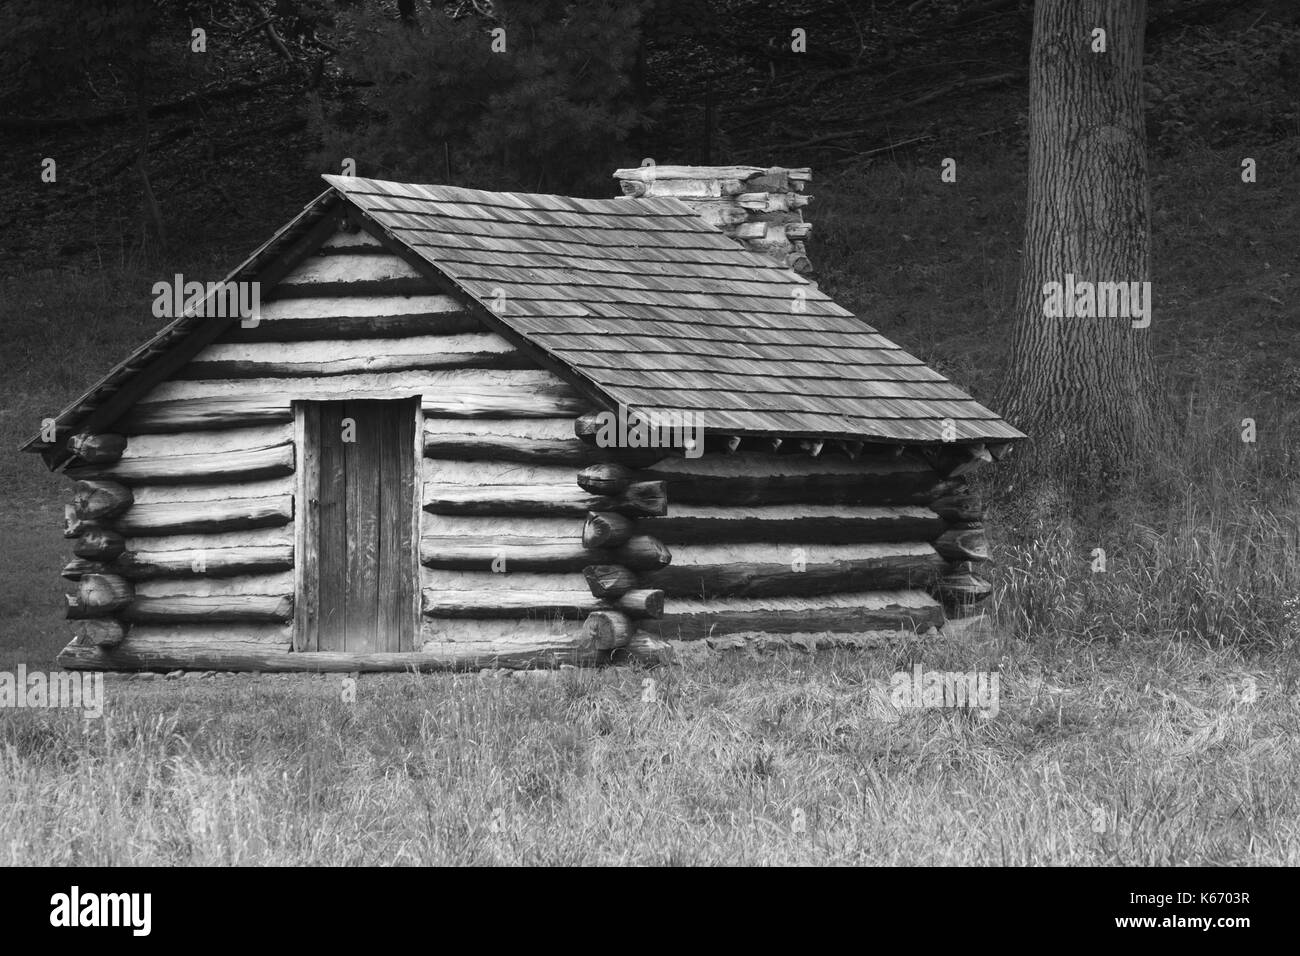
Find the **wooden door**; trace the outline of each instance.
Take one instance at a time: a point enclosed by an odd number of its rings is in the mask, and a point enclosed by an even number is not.
[[[294,645],[297,650],[339,651],[358,654],[409,651],[413,648],[418,610],[418,576],[416,480],[417,457],[415,452],[419,399],[390,401],[360,400],[297,403],[295,420],[299,437],[297,594]]]

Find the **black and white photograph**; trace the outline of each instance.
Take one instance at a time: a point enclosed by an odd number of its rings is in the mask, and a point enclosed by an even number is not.
[[[1259,902],[1231,874],[1300,864],[1300,5],[1283,0],[6,0],[0,4],[0,382],[0,865],[55,868],[32,922],[143,937],[168,908],[148,894],[113,893],[120,868],[207,871],[234,893],[233,868],[1037,868],[1105,871],[1114,890],[1073,904],[1073,924],[1148,939],[1163,927],[1242,945]]]

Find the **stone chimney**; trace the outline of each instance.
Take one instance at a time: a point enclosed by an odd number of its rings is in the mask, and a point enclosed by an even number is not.
[[[620,181],[624,195],[634,197],[672,197],[683,201],[709,222],[750,250],[770,257],[782,265],[801,273],[812,271],[803,243],[812,225],[803,220],[801,209],[812,199],[803,191],[812,178],[810,168],[734,166],[705,167],[693,166],[666,166],[649,163],[640,167],[615,170],[614,177]]]

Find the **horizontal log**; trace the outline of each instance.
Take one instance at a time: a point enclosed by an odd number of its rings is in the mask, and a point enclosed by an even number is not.
[[[809,598],[717,598],[706,601],[676,600],[668,603],[662,621],[645,623],[641,626],[660,639],[693,640],[728,634],[754,632],[779,634],[832,632],[855,633],[872,630],[895,630],[918,631],[943,625],[944,619],[943,606],[921,590],[848,593]]]
[[[581,572],[533,572],[516,569],[503,573],[495,573],[483,568],[467,570],[422,568],[420,572],[421,586],[427,589],[446,592],[470,590],[533,591],[586,591],[586,584]]]
[[[107,465],[70,466],[66,471],[71,477],[112,479],[119,482],[158,484],[215,481],[253,480],[291,474],[294,469],[294,448],[288,442],[260,448],[234,451],[126,459]]]
[[[274,287],[273,294],[277,301],[295,297],[430,295],[439,292],[439,286],[396,255],[345,255],[314,256],[306,260]]]
[[[686,429],[684,434],[650,428],[642,441],[629,436],[639,434],[632,429],[637,419],[634,413],[629,416],[628,435],[622,436],[627,445],[619,445],[620,438],[611,427],[607,412],[597,412],[587,411],[573,420],[573,434],[590,447],[598,449],[607,456],[600,460],[647,464],[665,458],[683,455],[683,449],[680,443],[692,437]],[[717,449],[717,436],[704,435],[705,450]],[[672,440],[679,440],[679,445],[671,445]]]
[[[291,570],[293,566],[293,539],[291,525],[231,533],[125,538],[115,532],[97,528],[79,539],[73,551],[79,556],[64,566],[62,576],[75,581],[89,573],[112,573],[133,581],[167,577],[228,577]],[[111,546],[103,549],[81,547],[99,536],[111,536]],[[93,552],[82,557],[81,550]]]
[[[80,578],[76,594],[68,595],[67,614],[68,619],[77,619],[110,616],[124,608],[132,602],[134,594],[131,584],[119,576],[111,574],[86,574]]]
[[[289,544],[232,548],[206,548],[182,550],[127,552],[108,562],[92,562],[107,571],[133,581],[170,577],[229,577],[289,570],[293,569],[293,546]],[[74,562],[63,569],[65,578],[79,570]]]
[[[72,502],[75,515],[80,519],[93,521],[111,518],[128,510],[135,500],[131,490],[125,486],[113,481],[95,481],[83,480],[76,483]]]
[[[944,563],[929,544],[921,543],[843,545],[773,545],[759,544],[701,545],[676,550],[672,566],[640,575],[641,585],[663,589],[668,597],[759,596],[798,596],[844,592],[928,587],[941,572]]]
[[[599,598],[614,599],[637,586],[637,576],[628,569],[619,565],[604,564],[593,565],[583,569],[583,574],[593,595]]]
[[[315,254],[305,259],[282,279],[276,288],[284,286],[309,284],[320,281],[366,282],[398,278],[422,278],[424,274],[390,251],[384,250],[359,255],[335,254],[328,257]]]
[[[416,649],[452,642],[507,642],[515,640],[545,640],[566,644],[586,641],[582,626],[582,619],[552,618],[545,621],[523,617],[485,618],[429,618],[421,617],[414,645]]]
[[[120,458],[126,446],[126,436],[115,434],[83,434],[75,434],[69,438],[66,447],[83,462],[90,464],[97,464],[111,462]]]
[[[161,384],[121,419],[120,426],[130,433],[231,427],[290,420],[290,407],[293,400],[393,399],[421,395],[425,416],[459,418],[550,418],[574,415],[588,404],[567,384],[547,371],[523,370],[440,370],[355,374],[299,378],[264,378],[235,380],[169,381]]]
[[[256,574],[229,578],[211,579],[180,578],[143,581],[135,589],[136,598],[179,595],[184,596],[221,596],[269,594],[273,595],[292,594],[294,587],[294,575],[290,571]]]
[[[96,574],[115,573],[106,562],[76,557],[64,565],[60,575],[65,579],[71,581],[78,581],[87,574]]]
[[[582,543],[585,548],[613,547],[625,543],[631,536],[635,527],[633,520],[624,515],[613,512],[593,512],[588,514],[582,533]]]
[[[584,490],[593,494],[606,495],[616,495],[622,493],[633,481],[637,476],[636,472],[619,463],[597,463],[582,469],[577,476],[577,484]]]
[[[571,467],[487,460],[457,460],[428,458],[421,461],[417,466],[424,481],[437,484],[458,485],[469,487],[480,486],[511,485],[549,486],[573,489],[575,472]]]
[[[423,510],[437,514],[466,515],[500,515],[581,516],[590,511],[616,511],[636,515],[664,514],[667,507],[660,482],[635,483],[621,496],[590,495],[575,486],[487,485],[469,487],[461,485],[424,484]]]
[[[658,481],[631,482],[619,495],[609,497],[612,506],[604,510],[612,510],[638,516],[661,516],[667,513],[667,499],[665,483]],[[603,510],[597,508],[591,510]]]
[[[222,343],[207,347],[181,370],[177,377],[187,379],[310,377],[316,376],[439,369],[510,369],[529,368],[534,362],[505,340],[494,333],[414,336],[402,339],[344,340],[280,343]]]
[[[982,525],[975,524],[951,527],[932,542],[935,549],[944,559],[951,561],[987,561],[990,556],[986,537]]]
[[[682,505],[674,501],[668,515],[654,520],[653,529],[656,536],[668,544],[748,542],[804,542],[834,544],[932,540],[944,531],[945,523],[929,508],[918,506],[849,506],[792,504],[761,507],[741,507]]]
[[[82,646],[111,648],[121,643],[126,633],[126,627],[119,621],[112,618],[95,618],[76,622],[73,631],[73,642]]]
[[[258,425],[292,422],[292,414],[289,402],[278,396],[247,396],[237,397],[204,398],[142,403],[136,404],[118,419],[117,426],[134,436],[144,434],[179,432],[190,430],[224,429]]]
[[[493,572],[483,567],[468,569],[440,569],[424,567],[420,572],[422,587],[440,591],[477,590],[524,590],[587,591],[587,585],[581,571],[558,571],[551,569],[540,571],[530,571],[522,569],[511,569],[503,573]]]
[[[325,241],[316,252],[317,255],[342,254],[376,254],[385,255],[389,254],[388,249],[373,236],[361,229],[355,229],[349,232],[344,228]]]
[[[981,520],[983,513],[982,503],[978,495],[971,494],[956,494],[944,496],[931,502],[928,507],[947,522],[972,522]]]
[[[985,464],[992,463],[994,459],[992,455],[983,444],[965,446],[965,457],[949,468],[946,472],[947,477],[954,478],[968,473]]]
[[[115,523],[117,530],[126,535],[153,535],[234,531],[287,524],[293,517],[293,496],[284,494],[257,498],[139,503]]]
[[[617,611],[599,610],[588,615],[584,623],[584,630],[591,642],[599,648],[608,649],[626,645],[633,631],[633,626],[629,617]]]
[[[811,271],[812,268],[810,260],[805,253],[797,251],[792,251],[784,255],[782,261],[785,267],[802,275]]]
[[[733,226],[745,222],[749,215],[746,210],[736,207],[725,201],[712,202],[706,201],[694,205],[696,213],[710,225],[717,227]]]
[[[140,485],[133,488],[136,506],[159,503],[215,501],[272,497],[278,495],[293,494],[295,482],[289,477],[282,476],[266,479],[221,483],[206,483],[190,485]]]
[[[424,434],[424,455],[429,458],[464,460],[492,460],[574,468],[617,459],[623,461],[650,464],[660,455],[592,447],[574,436],[572,418],[552,419],[426,419]]]
[[[104,609],[93,605],[86,605],[78,593],[65,594],[65,619],[73,621],[77,621],[115,614],[121,607],[125,607],[125,602],[117,608]]]
[[[668,499],[675,505],[764,506],[795,503],[872,505],[923,504],[945,493],[952,487],[921,459],[907,455],[894,459],[864,458],[852,462],[841,458],[819,458],[742,452],[735,455],[694,459],[665,459],[642,473],[647,478],[666,482]]]
[[[94,531],[101,530],[102,526],[97,522],[80,518],[76,513],[75,505],[67,504],[64,508],[64,523],[63,534],[65,538],[78,538],[86,535]]]
[[[983,464],[992,461],[991,456],[983,444],[966,445],[958,444],[947,444],[921,448],[920,453],[941,476],[955,480]]]
[[[570,517],[535,517],[476,515],[448,515],[423,512],[421,516],[421,535],[437,537],[459,537],[470,543],[498,537],[514,537],[544,541],[565,541],[574,536],[581,523]]]
[[[612,558],[614,562],[635,571],[655,570],[670,565],[673,555],[662,542],[649,535],[634,535],[623,544],[607,552],[607,557]]]
[[[420,541],[420,560],[425,567],[467,570],[493,570],[500,574],[515,571],[537,571],[541,572],[578,571],[600,559],[601,553],[583,548],[577,535],[560,539],[552,539],[512,536],[498,536],[473,540],[462,536],[424,535]]]
[[[360,654],[337,652],[290,652],[291,641],[284,628],[275,628],[271,633],[286,639],[272,642],[250,627],[180,628],[133,627],[124,643],[112,649],[69,645],[57,658],[58,665],[72,670],[139,670],[170,671],[176,669],[264,672],[268,673],[313,672],[333,673],[478,670],[484,668],[533,668],[558,666],[562,664],[595,665],[608,661],[609,652],[592,646],[580,633],[552,633],[550,629],[533,624],[530,630],[522,627],[508,638],[484,641],[427,641],[419,652]]]
[[[157,552],[199,550],[211,550],[272,547],[283,545],[294,545],[294,528],[291,524],[249,530],[203,534],[152,535],[126,539],[126,550],[134,552]]]
[[[643,182],[625,180],[620,184],[624,195],[636,197],[672,197],[684,200],[707,199],[738,195],[744,192],[747,187],[738,179],[685,179],[681,180],[662,180]]]
[[[768,237],[776,228],[762,222],[746,222],[742,220],[739,224],[735,224],[729,228],[723,227],[724,233],[743,239],[762,239]]]
[[[622,547],[611,550],[587,549],[575,534],[553,539],[512,535],[470,538],[459,535],[423,535],[420,541],[420,560],[424,567],[509,573],[517,571],[555,572],[582,571],[585,567],[611,559],[634,570],[660,568],[671,562],[671,554],[663,545],[648,536],[639,536]]]
[[[255,594],[218,594],[196,595],[171,594],[148,597],[138,596],[121,614],[128,621],[146,623],[187,622],[215,623],[220,622],[240,623],[285,622],[291,620],[293,611],[293,595]]]
[[[124,640],[112,647],[83,646],[74,640],[58,656],[57,663],[68,669],[97,670],[253,670],[259,668],[215,666],[214,660],[235,661],[239,655],[290,657],[291,637],[285,625],[187,624],[183,625],[133,625],[127,630]]]
[[[551,581],[540,587],[535,575],[508,574],[498,575],[490,574],[479,575],[484,587],[474,589],[472,575],[450,583],[461,586],[429,585],[427,577],[421,590],[423,615],[428,618],[469,619],[527,618],[536,621],[580,619],[595,610],[616,609],[635,617],[649,617],[662,612],[662,593],[643,588],[610,600],[601,600],[582,587],[564,587],[562,582]]]
[[[610,607],[586,590],[536,590],[497,588],[490,590],[444,590],[436,588],[422,588],[422,612],[424,616],[438,618],[527,618],[544,621],[557,618],[572,619],[582,618],[593,611]]]
[[[793,210],[806,206],[810,201],[812,197],[798,193],[788,192],[748,192],[737,196],[735,201],[740,207],[759,212],[781,212]]]
[[[280,424],[188,432],[162,433],[132,436],[121,457],[121,461],[199,454],[237,452],[281,445],[293,441],[292,424]]]
[[[663,616],[665,602],[665,596],[663,591],[658,589],[632,589],[619,596],[612,602],[614,607],[630,617],[639,619],[644,618],[658,618]]]
[[[92,527],[83,531],[73,547],[74,554],[79,558],[108,562],[124,552],[126,544],[121,534],[111,529],[100,527]]]
[[[549,371],[531,369],[501,370],[466,369],[395,372],[378,372],[293,378],[272,377],[240,380],[168,380],[155,387],[145,399],[149,402],[158,402],[213,398],[239,398],[251,395],[275,396],[285,401],[308,399],[408,397],[415,394],[441,392],[449,396],[500,395],[510,393],[537,401],[552,397],[574,397],[573,388]],[[574,413],[565,409],[545,417],[563,417]],[[516,417],[539,417],[534,414]]]
[[[354,296],[293,298],[263,303],[260,318],[252,327],[236,322],[219,338],[218,342],[286,342],[470,333],[483,331],[482,323],[467,312],[463,303],[448,295],[427,295],[362,298]]]
[[[746,191],[772,191],[785,182],[806,182],[811,180],[811,171],[807,168],[762,167],[741,165],[711,166],[668,165],[648,164],[644,166],[619,169],[613,173],[614,178],[645,183],[672,180],[705,180],[734,179],[750,183],[754,187]]]

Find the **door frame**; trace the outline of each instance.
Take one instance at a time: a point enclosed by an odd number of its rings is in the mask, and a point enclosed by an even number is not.
[[[294,539],[293,566],[294,598],[290,652],[319,652],[319,629],[316,616],[305,608],[305,568],[315,551],[308,541],[308,511],[311,504],[307,482],[309,476],[317,477],[316,458],[309,462],[303,409],[307,404],[353,400],[399,401],[416,399],[413,459],[415,471],[411,499],[411,551],[408,562],[413,584],[411,610],[413,648],[400,648],[395,653],[418,650],[422,644],[422,567],[419,556],[424,485],[424,461],[423,448],[424,414],[420,394],[384,395],[343,393],[317,395],[291,401],[294,455],[293,502]],[[312,521],[310,526],[318,528],[318,522]]]

